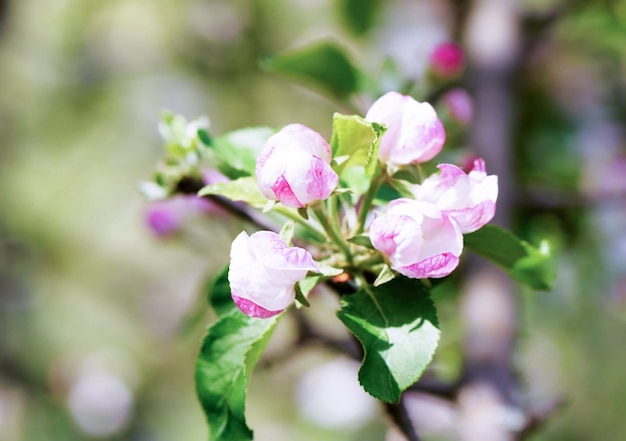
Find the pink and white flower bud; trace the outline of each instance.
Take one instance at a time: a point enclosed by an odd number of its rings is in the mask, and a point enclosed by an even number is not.
[[[477,230],[486,224],[494,217],[498,192],[498,180],[496,175],[487,175],[484,159],[476,159],[470,172],[466,175],[460,168],[450,164],[441,164],[437,167],[441,170],[441,174],[434,174],[424,180],[422,184],[414,187],[415,200],[433,203],[445,214],[455,219],[463,233],[469,233]]]
[[[330,166],[331,156],[331,150],[329,145],[323,137],[308,127],[298,124],[292,124],[285,127],[267,140],[258,157],[256,169],[257,181],[260,189],[264,196],[271,200],[277,200],[288,206],[295,207],[303,207],[314,201],[327,199],[338,184],[338,176]]]
[[[419,202],[411,199],[401,198],[389,203],[386,213],[373,221],[370,228],[370,238],[374,247],[386,256],[392,269],[410,278],[438,278],[447,276],[457,267],[463,247],[463,236],[456,222],[444,213],[440,212],[433,204]]]
[[[421,163],[430,160],[440,152],[446,139],[445,130],[434,109],[429,103],[421,103],[408,96],[402,95],[396,92],[388,92],[373,103],[366,115],[366,120],[385,124],[387,128],[381,139],[379,154],[379,158],[382,162],[396,167],[413,163]]]
[[[463,71],[464,65],[464,54],[462,48],[454,42],[446,42],[437,46],[430,55],[430,67],[435,73],[442,77],[454,77],[458,75]]]
[[[302,248],[289,246],[275,233],[267,231],[260,231],[249,236],[244,232],[240,233],[233,242],[231,248],[228,278],[230,285],[232,298],[239,309],[249,316],[261,318],[268,318],[280,313],[292,303],[295,297],[294,285],[306,277],[308,271],[318,271],[318,266],[308,251]]]

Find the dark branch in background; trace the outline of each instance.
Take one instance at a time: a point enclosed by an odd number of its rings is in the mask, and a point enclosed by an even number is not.
[[[230,214],[242,220],[252,224],[263,230],[273,231],[277,232],[278,228],[274,225],[267,223],[266,220],[254,214],[246,207],[236,203],[226,198],[216,195],[208,195],[203,197],[211,201]],[[202,180],[193,178],[185,177],[178,183],[177,192],[183,194],[194,195],[198,193],[205,185]]]
[[[4,31],[4,27],[8,17],[9,13],[9,0],[0,0],[0,37],[3,35]]]
[[[405,398],[403,393],[400,400],[397,404],[391,404],[387,403],[385,407],[387,413],[392,419],[398,428],[400,429],[407,439],[407,441],[420,441],[420,437],[418,435],[411,419],[407,411],[405,403]]]
[[[457,382],[451,383],[443,382],[426,372],[416,383],[409,387],[408,392],[417,392],[434,396],[443,399],[451,401],[455,400],[459,389],[459,383]]]
[[[296,346],[311,344],[320,344],[325,347],[340,353],[348,355],[355,360],[361,360],[363,353],[360,345],[355,341],[351,339],[336,339],[318,332],[314,328],[302,312],[296,311],[295,317],[298,328],[298,338],[296,342]]]
[[[525,425],[519,433],[518,439],[522,440],[528,438],[542,428],[551,416],[566,405],[566,402],[563,398],[559,397],[541,404],[529,410],[527,414],[527,421]]]
[[[522,27],[524,40],[522,43],[522,58],[526,58],[530,56],[540,42],[545,40],[559,18],[566,12],[568,5],[565,1],[564,3],[553,8],[545,11],[533,13],[529,13],[522,17]]]

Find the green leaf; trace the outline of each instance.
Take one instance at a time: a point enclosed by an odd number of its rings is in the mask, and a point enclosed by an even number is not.
[[[301,305],[305,307],[310,307],[310,304],[306,298],[305,294],[302,290],[299,284],[295,284],[295,300]]]
[[[209,425],[211,441],[248,441],[253,439],[253,434],[246,424],[245,415],[246,390],[251,373],[267,343],[281,315],[266,319],[251,318],[236,309],[222,316],[208,329],[196,366],[196,392],[201,403]]]
[[[326,277],[333,277],[341,274],[345,271],[344,270],[340,268],[336,268],[328,265],[322,264],[318,264],[319,270],[319,274]]]
[[[335,113],[333,117],[333,131],[331,139],[331,146],[334,158],[342,161],[336,163],[334,167],[336,172],[340,175],[345,168],[353,166],[363,166],[367,176],[372,176],[376,171],[380,139],[386,129],[383,125],[373,122],[369,122],[357,115],[346,115]]]
[[[375,249],[373,245],[369,236],[370,235],[361,234],[363,235],[358,235],[348,239],[348,242],[352,243],[359,246],[374,250]]]
[[[465,247],[497,264],[505,270],[508,274],[532,288],[544,290],[551,289],[556,277],[556,263],[554,257],[550,252],[549,244],[545,240],[539,248],[535,248],[527,242],[518,238],[510,232],[494,225],[486,225],[478,231],[465,235],[464,240]]]
[[[215,195],[219,195],[234,201],[241,201],[246,203],[255,208],[262,209],[266,206],[267,200],[259,189],[255,178],[251,177],[245,177],[231,181],[213,184],[204,187],[198,192],[198,196]]]
[[[376,279],[373,283],[373,286],[377,287],[386,283],[392,280],[399,275],[393,271],[386,263],[382,268],[379,274]]]
[[[316,276],[309,276],[298,282],[298,286],[302,294],[307,297],[314,287],[318,284],[323,280],[323,276],[319,276],[315,275]]]
[[[357,35],[362,35],[369,31],[375,23],[378,13],[382,4],[382,0],[342,0],[340,6],[342,17],[349,29]]]
[[[400,276],[380,287],[368,287],[360,289],[357,293],[343,296],[341,308],[337,313],[338,317],[363,345],[365,355],[359,373],[359,381],[366,391],[378,399],[392,403],[398,402],[402,392],[417,381],[430,362],[438,344],[439,337],[438,322],[435,307],[430,297],[429,290],[419,281]]]
[[[229,267],[227,265],[211,282],[208,288],[208,299],[210,304],[218,316],[222,316],[227,314],[236,308],[236,307],[232,299],[228,278]]]
[[[303,48],[271,57],[263,61],[262,66],[269,71],[288,76],[298,81],[309,84],[322,89],[339,98],[345,98],[359,90],[359,79],[363,74],[354,66],[343,48],[331,41],[322,41]]]
[[[276,133],[276,130],[266,127],[253,127],[233,131],[216,138],[211,139],[206,131],[202,129],[198,130],[198,139],[208,148],[207,153],[211,162],[218,170],[231,179],[236,179],[242,177],[252,176],[255,174],[256,162],[259,153],[265,143],[269,137]]]

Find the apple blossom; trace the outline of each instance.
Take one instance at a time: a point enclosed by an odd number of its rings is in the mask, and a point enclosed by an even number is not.
[[[366,115],[366,120],[385,124],[388,128],[381,138],[379,154],[379,158],[382,162],[396,167],[408,164],[425,162],[431,159],[441,151],[446,137],[444,128],[433,107],[428,103],[421,103],[408,96],[393,92],[388,92],[373,103]]]
[[[279,201],[288,206],[295,207],[302,207],[314,201],[327,199],[338,184],[338,176],[330,166],[331,156],[331,151],[330,147],[323,137],[308,127],[298,124],[292,124],[285,127],[267,140],[258,157],[256,168],[257,182],[262,193],[269,199]]]
[[[306,276],[308,271],[317,271],[318,267],[309,252],[302,248],[288,246],[276,233],[267,231],[260,231],[249,236],[244,232],[240,233],[232,243],[230,257],[230,265],[228,275],[232,298],[239,309],[246,314],[253,317],[268,318],[280,313],[292,303],[295,297],[295,284]]]
[[[468,233],[478,230],[492,219],[495,213],[495,204],[498,193],[498,179],[496,175],[487,175],[484,159],[476,159],[470,172],[466,175],[459,167],[449,164],[440,164],[438,167],[442,173],[432,175],[423,181],[421,185],[414,186],[413,191],[416,200],[434,203],[442,212],[455,219],[463,233]]]
[[[385,255],[394,270],[410,278],[436,278],[443,277],[449,274],[457,267],[463,246],[463,239],[462,234],[456,222],[444,213],[440,212],[435,205],[421,202],[406,198],[401,198],[390,202],[386,211],[383,215],[374,219],[370,227],[370,239],[374,247]]]

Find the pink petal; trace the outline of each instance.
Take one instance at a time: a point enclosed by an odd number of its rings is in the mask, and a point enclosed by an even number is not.
[[[425,217],[422,223],[422,233],[424,240],[420,254],[421,258],[427,258],[442,253],[450,253],[458,257],[462,253],[463,245],[463,237],[458,225],[453,219],[444,214],[441,218],[437,218]]]
[[[479,158],[474,160],[474,164],[472,169],[470,173],[473,172],[480,172],[485,174],[486,176],[486,166],[485,161],[481,158]]]
[[[431,159],[440,152],[445,142],[446,137],[444,128],[431,105],[427,103],[420,103],[411,99],[411,102],[405,106],[401,129],[401,135],[392,149],[390,155],[389,162],[398,165],[425,162]]]
[[[289,270],[297,269],[307,271],[319,271],[319,268],[317,264],[313,259],[310,253],[306,250],[302,248],[296,247],[288,247],[283,251],[283,255],[287,263],[286,269],[291,269]]]
[[[266,319],[280,314],[284,310],[272,311],[268,310],[262,307],[247,299],[232,295],[233,300],[237,307],[245,314],[252,317]]]
[[[412,278],[439,278],[447,276],[458,266],[459,258],[451,253],[443,253],[422,260],[414,264],[393,269],[406,276]]]
[[[322,136],[313,130],[301,124],[290,124],[282,129],[279,133],[281,133],[281,138],[288,142],[297,144],[300,148],[305,150],[312,155],[322,158],[325,162],[329,163],[331,159],[331,150],[330,146]]]
[[[436,167],[441,171],[440,176],[440,180],[446,182],[447,185],[451,182],[456,182],[460,178],[466,176],[466,173],[460,168],[454,165],[450,164],[442,163]]]
[[[398,234],[397,228],[395,222],[389,222],[387,218],[381,217],[373,220],[370,227],[370,239],[375,249],[387,256],[393,255],[395,253],[397,245],[396,246],[395,238]]]
[[[338,176],[330,166],[330,165],[319,158],[314,157],[312,166],[308,171],[306,178],[306,187],[308,196],[312,198],[312,200],[323,200],[328,198],[338,184]]]
[[[455,210],[448,210],[447,213],[457,221],[463,234],[474,232],[479,229],[490,221],[495,215],[496,206],[494,202],[490,200],[486,200],[473,207]]]
[[[270,185],[270,188],[274,194],[276,199],[285,205],[297,208],[304,207],[304,204],[297,197],[294,193],[291,187],[283,175],[277,177],[273,184]]]
[[[316,200],[322,200],[326,199],[330,196],[337,185],[338,181],[338,176],[332,169],[329,164],[319,157],[310,155],[306,152],[299,152],[296,154],[292,154],[288,159],[294,163],[294,166],[287,168],[287,172],[285,178],[290,182],[292,191],[297,199],[304,206]]]
[[[249,246],[255,256],[261,258],[269,254],[275,254],[281,252],[289,246],[282,240],[278,234],[270,231],[259,231],[252,234],[249,241]]]
[[[392,150],[396,144],[402,129],[402,116],[406,102],[412,98],[400,94],[396,92],[389,92],[376,100],[369,109],[365,117],[367,121],[382,123],[386,125],[387,129],[381,140],[379,154],[380,159],[384,162],[388,162]]]

